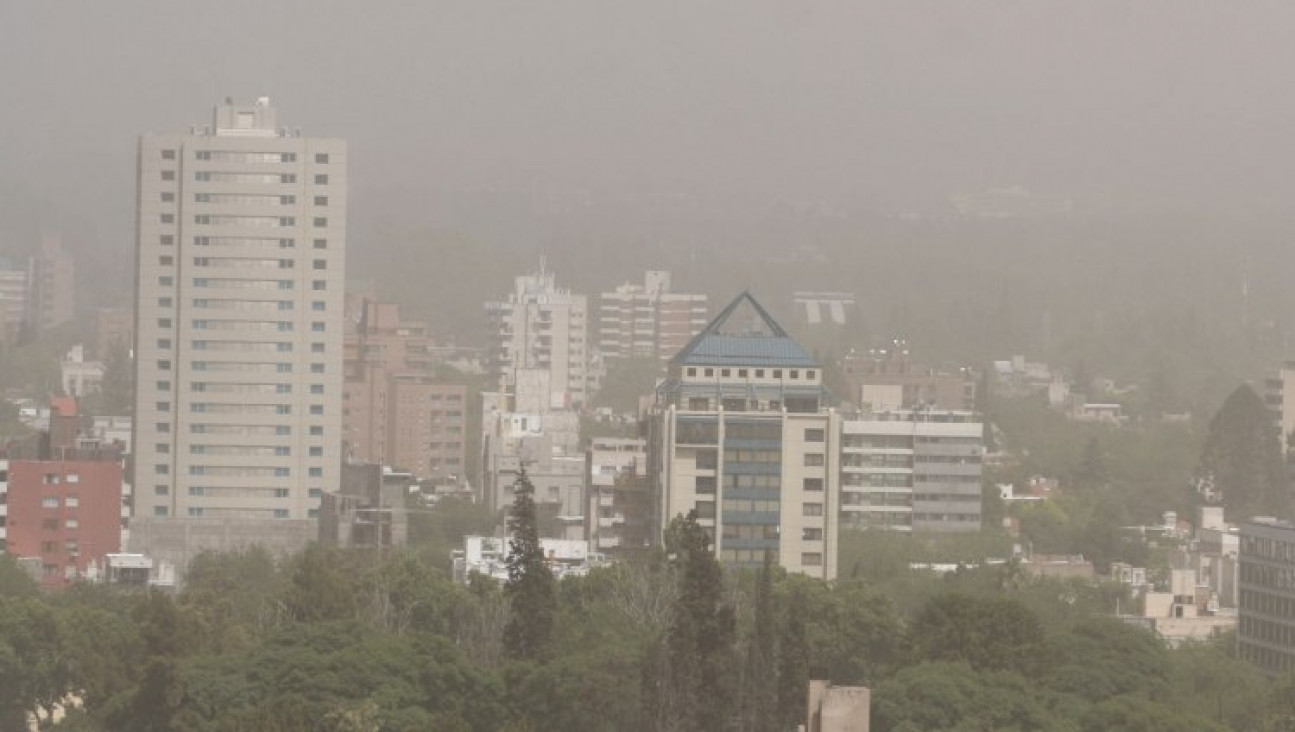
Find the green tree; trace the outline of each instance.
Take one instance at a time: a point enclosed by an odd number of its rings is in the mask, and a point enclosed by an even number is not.
[[[876,729],[899,732],[928,732],[974,730],[1062,731],[1071,729],[1064,716],[1052,710],[1057,701],[1055,696],[1032,685],[1021,675],[1013,672],[976,670],[964,663],[937,662],[920,664],[906,668],[877,686],[873,693],[873,718]],[[1140,729],[1125,727],[1111,727],[1110,729]]]
[[[675,527],[679,551],[676,560],[680,564],[681,585],[667,639],[669,666],[668,686],[675,713],[669,716],[682,722],[682,730],[720,730],[728,726],[733,716],[733,690],[730,683],[734,666],[733,647],[736,626],[734,608],[725,601],[723,572],[712,550],[709,535],[698,523],[696,512],[692,510],[685,519],[677,520]]]
[[[1099,440],[1096,435],[1092,435],[1085,445],[1084,451],[1080,461],[1073,473],[1073,481],[1076,487],[1090,489],[1102,486],[1109,480],[1109,473]]]
[[[914,655],[918,660],[964,662],[978,670],[1011,670],[1029,675],[1044,662],[1044,633],[1038,617],[1019,600],[1012,598],[972,596],[960,593],[946,593],[932,598],[913,621],[910,634]]]
[[[1272,427],[1271,416],[1258,394],[1248,385],[1242,385],[1232,392],[1211,420],[1200,460],[1200,475],[1211,477],[1231,515],[1238,519],[1251,515],[1265,514],[1289,518],[1292,504],[1289,486],[1284,471],[1279,440]]]
[[[104,360],[104,373],[99,396],[101,413],[111,415],[128,415],[133,413],[134,405],[134,369],[132,357],[126,343],[118,341],[113,343]]]
[[[803,609],[803,596],[799,589],[794,589],[782,615],[778,641],[778,663],[775,719],[780,730],[795,729],[797,724],[804,720],[806,695],[810,676],[810,655]]]
[[[348,572],[344,564],[347,555],[338,549],[317,544],[313,544],[294,557],[288,569],[288,582],[285,593],[284,605],[289,616],[301,622],[315,622],[353,618],[359,605],[354,579],[355,574]]]
[[[747,642],[747,654],[744,684],[741,689],[745,697],[742,706],[744,721],[743,728],[751,732],[777,732],[778,671],[776,646],[778,638],[772,587],[772,557],[767,551],[756,584],[754,602],[754,626]]]
[[[554,577],[547,563],[539,540],[536,505],[533,497],[534,489],[524,468],[519,473],[513,485],[515,497],[509,520],[510,538],[507,562],[508,578],[503,589],[510,605],[510,615],[505,630],[505,650],[509,657],[518,660],[536,660],[544,656],[551,641],[556,604]]]

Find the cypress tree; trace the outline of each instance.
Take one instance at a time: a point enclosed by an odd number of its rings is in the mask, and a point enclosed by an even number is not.
[[[1270,414],[1263,402],[1249,385],[1241,385],[1229,396],[1211,421],[1201,457],[1201,475],[1211,479],[1230,515],[1236,520],[1258,514],[1274,515],[1290,519],[1292,502],[1282,460],[1279,436],[1273,428]]]
[[[508,578],[503,589],[510,605],[510,615],[504,634],[505,651],[509,657],[518,660],[539,660],[546,652],[551,638],[556,606],[555,580],[544,555],[539,539],[533,486],[523,467],[514,483],[514,500],[509,519],[510,540],[507,561]]]
[[[744,727],[752,732],[776,732],[780,729],[777,716],[777,643],[776,620],[772,594],[772,557],[767,551],[757,582],[754,603],[754,628],[748,642],[744,713],[748,719]]]
[[[672,717],[682,722],[682,728],[690,730],[720,730],[729,728],[733,713],[732,681],[734,676],[733,649],[735,622],[733,608],[723,601],[723,572],[710,547],[709,535],[697,522],[696,512],[692,511],[677,526],[681,586],[668,636],[670,701],[675,708]]]
[[[793,729],[805,719],[809,676],[809,651],[806,630],[802,610],[804,599],[798,587],[790,597],[780,630],[778,659],[777,694],[777,717],[780,729],[787,730]]]

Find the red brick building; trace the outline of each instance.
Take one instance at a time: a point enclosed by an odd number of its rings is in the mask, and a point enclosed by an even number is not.
[[[7,553],[20,558],[41,558],[41,583],[48,588],[61,588],[83,575],[92,562],[101,568],[104,554],[120,552],[122,484],[122,464],[113,460],[18,460],[9,462]]]

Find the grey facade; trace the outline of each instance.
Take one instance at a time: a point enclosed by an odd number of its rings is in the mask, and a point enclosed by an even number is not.
[[[1239,563],[1239,617],[1237,639],[1239,656],[1254,663],[1272,673],[1284,673],[1295,670],[1295,524],[1273,519],[1252,519],[1241,524]]]

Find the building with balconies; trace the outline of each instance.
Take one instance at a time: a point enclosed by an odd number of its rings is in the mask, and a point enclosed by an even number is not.
[[[983,425],[973,412],[908,411],[873,414],[842,420],[840,442],[841,523],[851,528],[956,532],[977,531],[981,528],[983,481]]]

